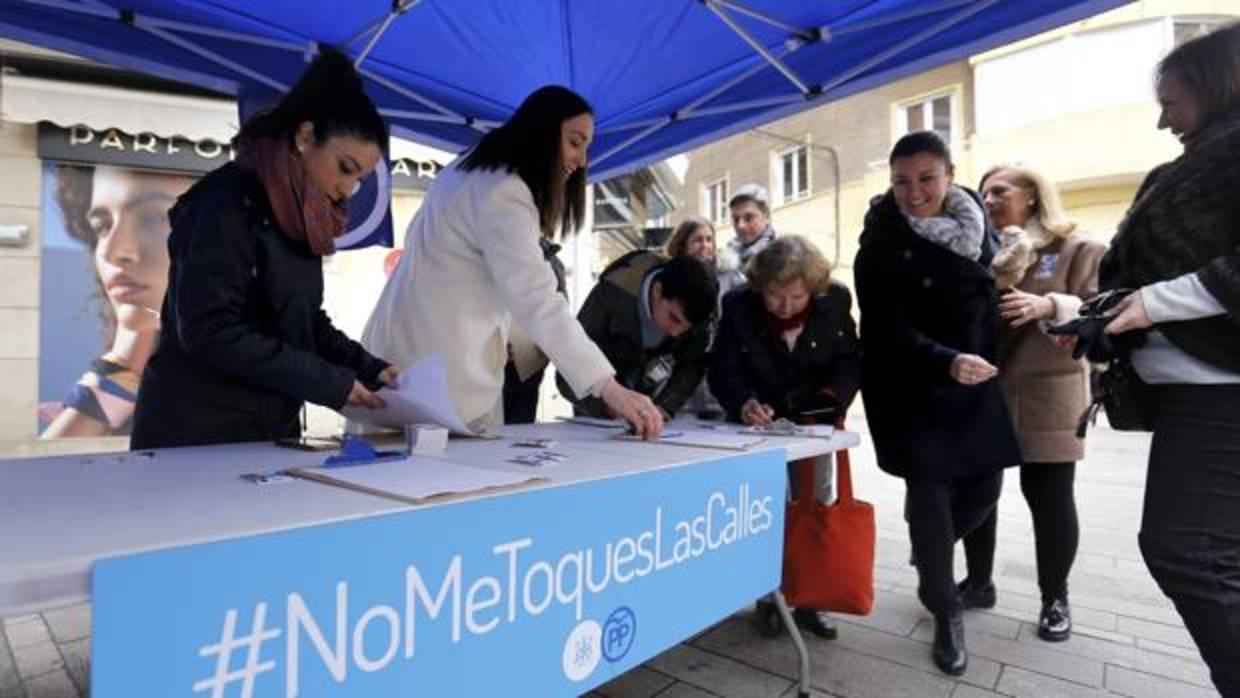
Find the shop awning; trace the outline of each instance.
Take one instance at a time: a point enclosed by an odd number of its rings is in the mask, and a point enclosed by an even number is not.
[[[163,137],[177,136],[193,141],[209,139],[219,143],[227,143],[237,131],[238,117],[235,101],[167,94],[6,74],[0,77],[0,115],[7,121],[21,123],[48,121],[63,127],[83,125],[99,131],[115,129],[128,134],[153,134]]]

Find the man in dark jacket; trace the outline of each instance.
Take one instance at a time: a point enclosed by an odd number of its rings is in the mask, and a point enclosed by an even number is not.
[[[706,372],[709,337],[716,309],[718,284],[713,270],[696,257],[667,258],[646,250],[638,250],[625,255],[611,264],[603,273],[581,308],[578,318],[589,336],[605,354],[615,370],[617,379],[622,385],[650,396],[667,418],[671,418],[692,394]],[[577,413],[598,417],[611,417],[601,400],[591,397],[577,398],[562,378],[557,377],[557,384],[564,396],[573,402]]]

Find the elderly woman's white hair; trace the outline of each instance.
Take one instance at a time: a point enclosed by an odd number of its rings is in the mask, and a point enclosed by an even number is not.
[[[830,283],[831,266],[819,249],[807,239],[798,235],[785,235],[778,237],[750,260],[744,272],[750,287],[760,291],[771,285],[784,286],[800,279],[811,293],[824,292]]]
[[[1011,174],[1017,185],[1030,191],[1032,204],[1032,214],[1046,231],[1060,237],[1066,237],[1077,229],[1077,224],[1068,217],[1062,205],[1057,189],[1042,173],[1025,163],[1004,163],[993,166],[984,173],[979,183],[978,191],[984,190],[986,182],[989,178],[1001,172]]]

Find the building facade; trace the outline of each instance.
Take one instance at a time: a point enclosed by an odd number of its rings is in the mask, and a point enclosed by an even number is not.
[[[1106,242],[1114,232],[1146,171],[1180,153],[1180,145],[1169,133],[1157,131],[1158,109],[1152,92],[1155,63],[1178,43],[1240,16],[1240,4],[1230,0],[1140,0],[1122,8],[813,109],[689,152],[684,189],[685,206],[672,215],[673,224],[694,213],[716,221],[720,242],[733,237],[726,204],[730,193],[748,181],[768,187],[775,230],[808,236],[837,266],[836,276],[851,285],[851,265],[870,198],[887,190],[889,174],[886,159],[896,139],[909,131],[927,129],[938,131],[951,144],[958,182],[974,188],[980,175],[993,164],[1016,161],[1039,167],[1060,189],[1067,209],[1087,233]]]

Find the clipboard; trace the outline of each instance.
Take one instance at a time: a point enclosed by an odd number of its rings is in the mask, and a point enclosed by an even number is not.
[[[531,476],[503,471],[485,469],[417,455],[344,467],[319,466],[295,468],[285,471],[288,475],[415,505],[462,499],[477,495],[510,491],[550,481],[547,477]]]

